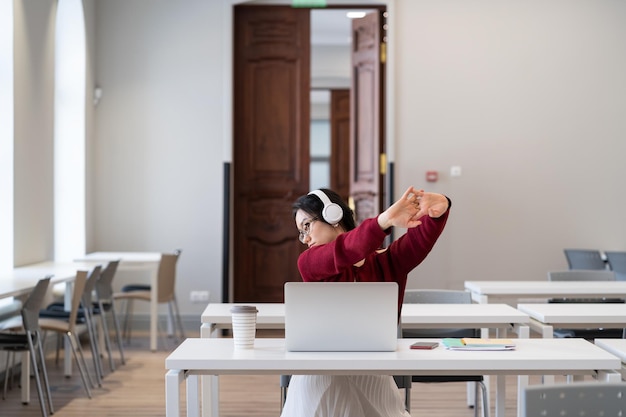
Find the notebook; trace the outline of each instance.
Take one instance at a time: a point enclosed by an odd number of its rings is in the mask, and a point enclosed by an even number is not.
[[[332,283],[310,282],[287,282],[284,287],[285,307],[285,343],[287,351],[395,351],[397,347],[398,305],[398,283],[376,282],[350,282]]]

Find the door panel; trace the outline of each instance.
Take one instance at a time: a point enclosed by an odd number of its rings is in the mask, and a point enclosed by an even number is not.
[[[352,83],[352,124],[350,148],[351,159],[350,168],[350,187],[353,200],[357,223],[376,215],[382,210],[384,182],[381,177],[380,156],[384,151],[383,107],[381,103],[383,81],[383,64],[380,59],[381,35],[381,17],[379,12],[373,12],[360,19],[354,19],[352,25],[353,42],[352,63],[353,76]]]
[[[349,169],[350,163],[350,89],[335,89],[331,91],[330,107],[331,131],[331,141],[330,186],[336,192],[347,202],[350,195],[350,173]]]
[[[290,206],[296,198],[308,191],[309,177],[309,127],[310,53],[309,10],[278,6],[235,6],[234,57],[234,153],[233,232],[234,236],[233,275],[234,302],[283,302],[283,282],[300,280],[296,259],[304,246],[299,242]]]

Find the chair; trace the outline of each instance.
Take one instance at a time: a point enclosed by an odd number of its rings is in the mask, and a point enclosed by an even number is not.
[[[102,324],[108,351],[111,371],[115,369],[114,363],[112,358],[108,328],[105,313],[110,313],[112,322],[113,322],[122,365],[125,365],[125,360],[121,332],[113,298],[113,288],[112,283],[116,273],[120,260],[110,261],[100,275],[95,287],[97,299],[95,310],[98,314],[102,314]]]
[[[101,324],[104,320],[102,315],[95,311],[93,299],[93,295],[97,282],[100,278],[102,266],[98,265],[90,271],[86,280],[85,285],[83,290],[77,315],[77,319],[79,323],[84,323],[89,337],[97,384],[101,386],[104,375],[98,341],[96,318],[100,318]],[[71,312],[65,310],[64,303],[54,302],[49,305],[46,309],[40,311],[40,318],[50,318],[64,320],[69,320]],[[108,338],[108,334],[104,333],[105,345],[109,348],[109,359],[111,359],[110,344]],[[57,362],[58,360],[60,346],[57,349]]]
[[[568,263],[569,270],[606,270],[606,265],[599,250],[571,249],[563,249]]]
[[[521,403],[521,417],[551,417],[574,416],[619,416],[626,415],[626,383],[586,382],[576,382],[567,384],[538,385],[526,387],[522,392]]]
[[[39,323],[42,331],[47,332],[49,331],[64,335],[64,337],[71,349],[77,365],[85,391],[88,397],[91,398],[91,392],[88,382],[88,378],[93,387],[95,385],[92,381],[87,371],[87,367],[79,339],[79,334],[88,331],[87,324],[78,320],[78,314],[87,279],[88,271],[77,271],[76,277],[73,283],[73,287],[70,312],[68,318],[62,317],[39,317]]]
[[[406,290],[403,301],[405,304],[412,303],[418,303],[471,304],[472,302],[470,293],[466,291],[444,290]],[[465,382],[472,382],[476,383],[476,390],[475,395],[478,399],[478,389],[480,388],[482,395],[482,408],[484,417],[489,417],[489,401],[483,375],[457,376],[442,376],[438,375],[428,376],[419,376],[413,375],[410,382],[424,383]],[[402,329],[401,334],[403,338],[425,338],[466,337],[479,337],[479,329],[451,329],[443,328],[441,329]],[[394,377],[397,383],[405,384],[401,377]],[[478,416],[478,408],[476,404],[475,409],[475,416]]]
[[[548,279],[551,281],[615,281],[615,272],[606,270],[569,270],[567,271],[556,271],[548,272]],[[580,337],[588,339],[603,338],[620,338],[624,336],[624,330],[620,329],[554,329],[554,337]],[[618,298],[596,298],[583,297],[579,298],[552,298],[547,301],[551,303],[625,303],[624,299]]]
[[[609,267],[615,274],[615,279],[618,281],[622,281],[626,280],[626,252],[616,251],[606,251],[605,255],[607,259]]]
[[[172,254],[162,254],[158,269],[157,288],[157,300],[159,304],[167,303],[170,321],[173,325],[175,338],[177,326],[183,340],[185,337],[184,330],[181,319],[175,294],[176,274],[176,267],[181,251],[177,250]],[[124,331],[125,336],[129,341],[131,330],[129,320],[132,310],[132,304],[134,300],[141,300],[150,302],[151,298],[151,289],[150,285],[143,285],[133,284],[123,287],[121,292],[113,293],[113,300],[126,300],[125,310]]]
[[[0,349],[8,352],[5,370],[5,377],[3,399],[6,395],[6,389],[8,381],[9,369],[9,357],[17,352],[29,352],[37,389],[42,416],[47,417],[48,413],[53,414],[54,413],[42,344],[41,334],[39,324],[39,311],[49,285],[50,277],[47,277],[38,281],[38,282],[24,303],[21,312],[21,325],[12,327],[11,330],[20,331],[24,333],[0,333]],[[48,401],[47,407],[44,397],[47,397]]]

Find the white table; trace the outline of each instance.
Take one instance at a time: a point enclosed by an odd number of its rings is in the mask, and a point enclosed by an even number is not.
[[[517,309],[531,317],[530,328],[539,333],[545,338],[553,338],[553,328],[622,328],[626,327],[626,304],[620,303],[546,303],[542,304],[518,304]]]
[[[203,375],[298,374],[329,374],[334,375],[351,374],[412,375],[474,375],[478,374],[519,375],[549,374],[558,375],[593,375],[598,378],[609,381],[621,380],[620,374],[614,370],[620,369],[621,363],[619,358],[583,339],[516,339],[517,349],[512,351],[475,351],[467,352],[447,350],[441,346],[433,350],[412,350],[408,347],[413,341],[399,338],[396,352],[285,352],[284,339],[256,339],[254,349],[235,351],[231,338],[200,338],[186,340],[166,358],[166,417],[179,417],[180,383],[186,379],[187,385],[187,416],[199,416],[198,377]],[[495,391],[500,404],[504,404],[505,388],[498,386]],[[504,408],[496,408],[496,417],[504,417]],[[524,384],[520,381],[518,393],[524,388]],[[203,409],[212,407],[205,403]],[[203,401],[213,401],[210,397]]]
[[[403,328],[486,328],[482,335],[487,337],[489,328],[495,328],[497,332],[497,337],[507,337],[507,330],[513,330],[521,337],[529,338],[529,316],[506,304],[403,304],[401,318]],[[201,316],[201,337],[206,338],[218,336],[221,329],[230,329],[232,324],[230,310],[235,305],[253,305],[257,307],[257,328],[264,329],[284,329],[285,317],[285,309],[283,303],[212,303],[207,306]],[[202,377],[202,396],[206,398],[216,397],[219,390],[217,378]],[[219,402],[211,402],[213,408],[204,407],[203,412],[204,417],[219,416]],[[505,376],[499,376],[496,382],[498,386],[505,387]],[[496,408],[504,409],[504,404],[496,402]],[[473,404],[473,396],[468,400]],[[489,386],[488,377],[485,385]]]
[[[485,328],[494,328],[498,330],[497,337],[506,337],[507,330],[513,330],[518,333],[522,332],[521,337],[529,337],[523,332],[528,330],[529,316],[506,304],[403,304],[401,318],[403,328],[458,328],[462,327]],[[284,329],[285,317],[285,309],[283,303],[211,303],[206,307],[201,316],[201,337],[215,337],[220,329],[230,329],[232,325],[230,309],[235,305],[252,305],[257,307],[257,329]]]
[[[595,339],[594,343],[598,346],[604,349],[610,353],[616,356],[621,360],[622,364],[620,370],[622,375],[622,379],[626,379],[626,339]]]
[[[76,260],[77,261],[91,261],[108,262],[116,260],[120,260],[118,267],[118,271],[148,271],[150,274],[151,298],[150,305],[150,348],[153,352],[157,350],[157,340],[158,332],[157,328],[158,316],[158,287],[157,283],[158,273],[158,269],[161,258],[161,252],[92,252]]]
[[[626,281],[465,281],[465,289],[470,291],[474,302],[484,304],[506,300],[518,300],[522,298],[583,297],[626,297]]]
[[[47,276],[52,275],[50,282],[50,287],[59,283],[71,284],[75,278],[78,270],[90,270],[97,266],[98,262],[59,262],[48,261],[15,268],[11,271],[6,273],[0,274],[0,298],[15,297],[23,296],[29,294],[34,288],[39,280]],[[21,368],[21,394],[23,403],[29,403],[30,399],[30,358],[28,352],[22,353]],[[71,353],[69,345],[65,345],[65,375],[71,375]],[[72,285],[66,285],[65,298],[65,306],[71,306]]]

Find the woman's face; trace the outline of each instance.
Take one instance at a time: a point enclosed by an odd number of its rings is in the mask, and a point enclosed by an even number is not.
[[[299,232],[299,237],[301,242],[309,247],[324,244],[331,242],[344,231],[342,227],[338,226],[332,226],[302,210],[298,210],[296,213],[295,220],[296,226]]]

